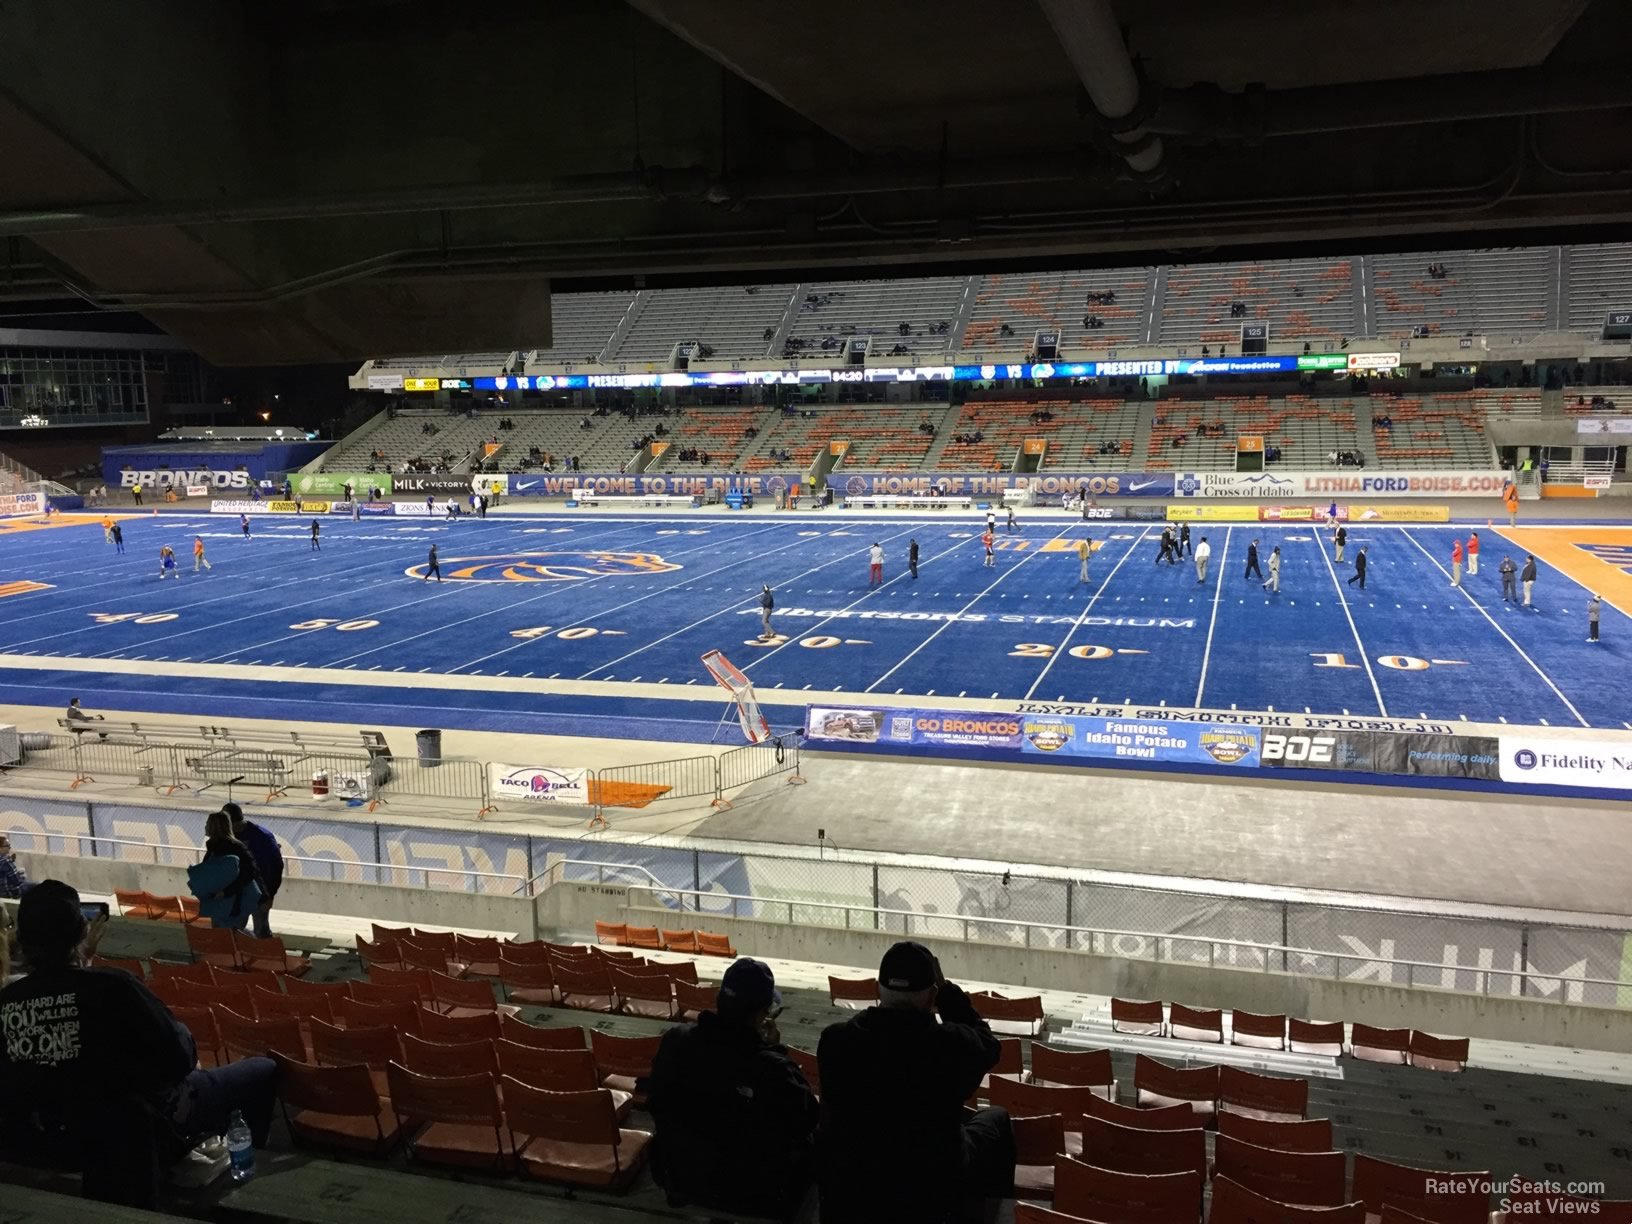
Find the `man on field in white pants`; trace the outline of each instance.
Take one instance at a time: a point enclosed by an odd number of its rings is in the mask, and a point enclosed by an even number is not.
[[[1211,550],[1207,537],[1200,537],[1199,541],[1194,548],[1193,555],[1198,585],[1205,582]]]

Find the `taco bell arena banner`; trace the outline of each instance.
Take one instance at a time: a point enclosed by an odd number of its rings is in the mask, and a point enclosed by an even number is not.
[[[812,744],[839,743],[938,750],[950,755],[973,750],[1003,750],[1022,758],[1051,757],[1130,761],[1145,764],[1191,764],[1251,768],[1259,766],[1260,728],[1246,725],[1034,714],[1020,715],[950,710],[807,706],[805,737]]]

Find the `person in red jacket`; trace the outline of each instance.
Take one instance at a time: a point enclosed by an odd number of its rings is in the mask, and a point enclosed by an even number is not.
[[[1478,535],[1476,531],[1470,533],[1466,549],[1468,574],[1475,577],[1478,573],[1480,544]]]
[[[1452,570],[1451,586],[1459,588],[1461,584],[1463,565],[1463,542],[1458,538],[1454,543],[1451,556]]]

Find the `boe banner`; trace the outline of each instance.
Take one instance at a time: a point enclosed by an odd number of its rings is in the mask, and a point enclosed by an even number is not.
[[[995,749],[1029,758],[1049,756],[1156,763],[1181,763],[1250,768],[1259,765],[1259,728],[1243,725],[1040,714],[1017,715],[925,709],[882,709],[808,706],[805,732],[807,740],[958,751]]]
[[[562,769],[540,766],[517,766],[494,763],[490,765],[491,794],[495,801],[514,801],[582,806],[590,806],[587,769]]]

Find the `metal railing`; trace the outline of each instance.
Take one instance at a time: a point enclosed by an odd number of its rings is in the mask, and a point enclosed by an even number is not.
[[[605,825],[605,808],[643,808],[658,802],[704,799],[728,807],[727,793],[766,779],[785,775],[790,783],[802,783],[798,737],[791,733],[715,756],[695,756],[586,770],[586,797],[584,803],[544,804],[503,798],[493,788],[491,764],[471,758],[394,757],[385,752],[383,737],[355,742],[239,733],[216,727],[161,728],[139,724],[93,722],[65,734],[26,734],[23,771],[31,766],[74,774],[70,790],[96,781],[126,780],[168,796],[184,791],[198,796],[219,788],[223,801],[237,784],[263,792],[259,802],[270,803],[311,782],[313,796],[330,795],[367,804],[370,812],[398,797],[432,800],[465,807],[476,820],[495,812],[585,811],[593,824]]]
[[[304,880],[323,879],[333,883],[371,883],[395,886],[417,887],[411,880],[416,875],[426,878],[423,887],[440,889],[461,888],[467,881],[498,880],[515,887],[504,890],[513,895],[532,895],[532,882],[522,875],[457,868],[424,866],[320,856],[307,856],[284,853],[283,863],[296,865],[296,870],[287,873],[288,878]],[[151,853],[146,857],[124,853],[106,855],[93,853],[93,858],[152,864],[156,866],[176,866],[195,861],[201,852],[201,847],[83,834],[52,834],[57,837],[85,845],[143,849]],[[328,869],[325,878],[301,868],[301,864],[320,864]],[[443,878],[460,884],[438,884],[430,881]],[[366,879],[365,869],[373,869],[375,879]],[[488,891],[477,886],[473,891]]]
[[[1028,949],[1061,950],[1170,963],[1326,977],[1336,980],[1372,980],[1411,988],[1460,988],[1446,985],[1462,975],[1471,975],[1479,984],[1473,993],[1545,998],[1526,989],[1530,982],[1554,983],[1561,1001],[1567,985],[1627,988],[1624,981],[1580,975],[1546,974],[1526,966],[1510,969],[1402,959],[1373,954],[1302,948],[1283,944],[1098,927],[1064,926],[1054,923],[994,919],[793,898],[771,898],[664,886],[628,885],[625,892],[626,909],[652,909],[640,903],[643,894],[675,897],[677,910],[686,911],[685,898],[692,898],[692,910],[701,913],[705,899],[713,915],[810,926],[810,919],[795,916],[799,911],[843,913],[843,929],[888,931],[895,934],[976,942],[978,927],[1024,930],[1022,946]],[[1114,946],[1120,940],[1136,940],[1157,950],[1152,957],[1131,956]],[[1205,955],[1174,955],[1175,947],[1204,947]],[[1510,989],[1492,990],[1494,979],[1509,979]],[[1309,971],[1324,961],[1332,963],[1330,973]],[[1404,983],[1396,981],[1394,970],[1404,968]],[[1360,968],[1358,973],[1344,974],[1348,963]],[[1249,952],[1244,963],[1232,953]],[[1379,967],[1389,970],[1386,978],[1377,975]],[[1221,963],[1220,950],[1230,951]]]

